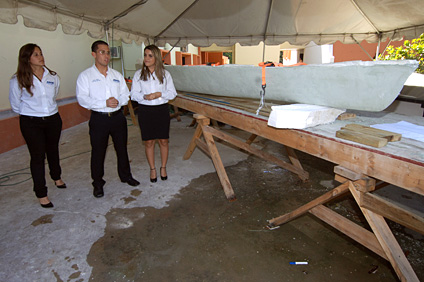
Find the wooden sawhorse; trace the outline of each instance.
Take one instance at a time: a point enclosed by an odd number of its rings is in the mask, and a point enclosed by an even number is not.
[[[195,114],[193,116],[198,124],[194,134],[190,142],[186,152],[183,158],[185,160],[189,159],[197,146],[211,158],[226,196],[228,200],[232,201],[236,200],[236,197],[216,146],[215,144],[214,137],[227,142],[247,152],[273,163],[298,175],[301,180],[306,181],[309,177],[308,172],[303,169],[300,162],[292,148],[286,147],[289,158],[291,163],[286,162],[270,154],[256,148],[250,146],[256,136],[253,133],[247,141],[243,141],[209,125],[211,120],[203,115]],[[204,140],[200,139],[203,135]]]
[[[379,196],[371,193],[376,189],[375,180],[364,175],[356,173],[340,166],[336,166],[334,170],[335,172],[335,180],[341,183],[339,186],[293,211],[278,217],[269,220],[268,228],[272,229],[277,226],[288,222],[308,212],[312,214],[328,224],[361,244],[390,262],[401,281],[419,281],[419,280],[386,222],[384,216],[411,229],[424,234],[424,219],[406,208],[398,206],[392,202],[390,202]],[[324,206],[324,204],[348,192],[352,194],[371,228],[372,232],[362,227]]]

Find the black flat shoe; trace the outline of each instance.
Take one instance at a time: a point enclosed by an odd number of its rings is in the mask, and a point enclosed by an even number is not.
[[[40,202],[41,207],[46,208],[52,208],[55,206],[51,203],[53,202],[50,202],[46,204],[41,204]]]
[[[131,177],[131,178],[126,181],[121,181],[124,183],[126,183],[131,186],[137,186],[141,183],[140,182]]]
[[[157,182],[157,177],[153,178],[150,178],[150,181],[153,183]],[[151,168],[151,171],[156,170],[154,167],[152,170]]]
[[[160,176],[162,181],[168,180],[166,179],[168,178],[167,175],[163,176],[162,177],[162,173]],[[160,170],[161,173],[162,171],[162,169],[164,169],[166,173],[166,167],[161,167]]]
[[[94,197],[99,198],[104,196],[104,194],[103,187],[94,187],[93,192]]]

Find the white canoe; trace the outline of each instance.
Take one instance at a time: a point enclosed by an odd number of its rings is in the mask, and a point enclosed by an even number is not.
[[[418,66],[418,62],[413,60],[405,60],[401,61],[372,61],[366,62],[356,61],[328,64],[315,64],[292,67],[266,67],[266,83],[265,100],[281,101],[285,103],[299,103],[321,105],[335,108],[371,111],[382,111],[392,103],[399,94],[405,82]],[[217,66],[179,66],[169,65],[165,68],[170,72],[177,90],[185,92],[208,94],[223,96],[260,99],[262,68],[258,66],[236,65],[231,65]]]

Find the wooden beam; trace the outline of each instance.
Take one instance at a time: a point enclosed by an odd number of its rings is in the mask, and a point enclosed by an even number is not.
[[[362,192],[358,191],[355,187],[351,181],[349,184],[349,189],[358,205],[359,205],[361,210],[387,256],[395,271],[401,281],[414,281],[419,282],[419,280],[399,245],[390,229],[382,216],[379,215],[366,208],[360,206],[361,200],[361,196]]]
[[[268,153],[264,152],[249,145],[244,142],[233,137],[221,131],[214,128],[208,126],[204,126],[203,131],[211,134],[214,136],[238,147],[265,160],[272,162],[298,175],[302,179],[308,179],[309,175],[306,171],[284,161]]]
[[[354,223],[348,219],[342,216],[328,208],[322,205],[318,205],[309,211],[309,212],[328,224],[339,231],[343,233],[367,248],[379,255],[385,259],[388,259],[380,244],[373,233],[362,227]]]
[[[365,193],[362,198],[360,206],[364,208],[372,211],[382,216],[400,224],[420,233],[424,235],[424,217],[418,214],[417,211],[409,209],[408,207],[402,207],[397,204],[386,199],[378,195],[369,193]]]
[[[287,214],[268,220],[269,224],[268,226],[272,227],[283,224],[300,216],[304,214],[313,208],[317,206],[325,203],[349,191],[349,183],[343,183],[337,187],[312,201]]]

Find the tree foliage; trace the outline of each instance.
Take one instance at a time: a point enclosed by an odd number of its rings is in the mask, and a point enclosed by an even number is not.
[[[383,56],[381,55],[378,57],[382,60],[406,60],[404,59],[416,60],[419,62],[419,66],[415,72],[424,74],[424,33],[418,38],[410,40],[405,40],[403,46],[395,47],[391,45],[387,47],[386,53],[387,54]]]

